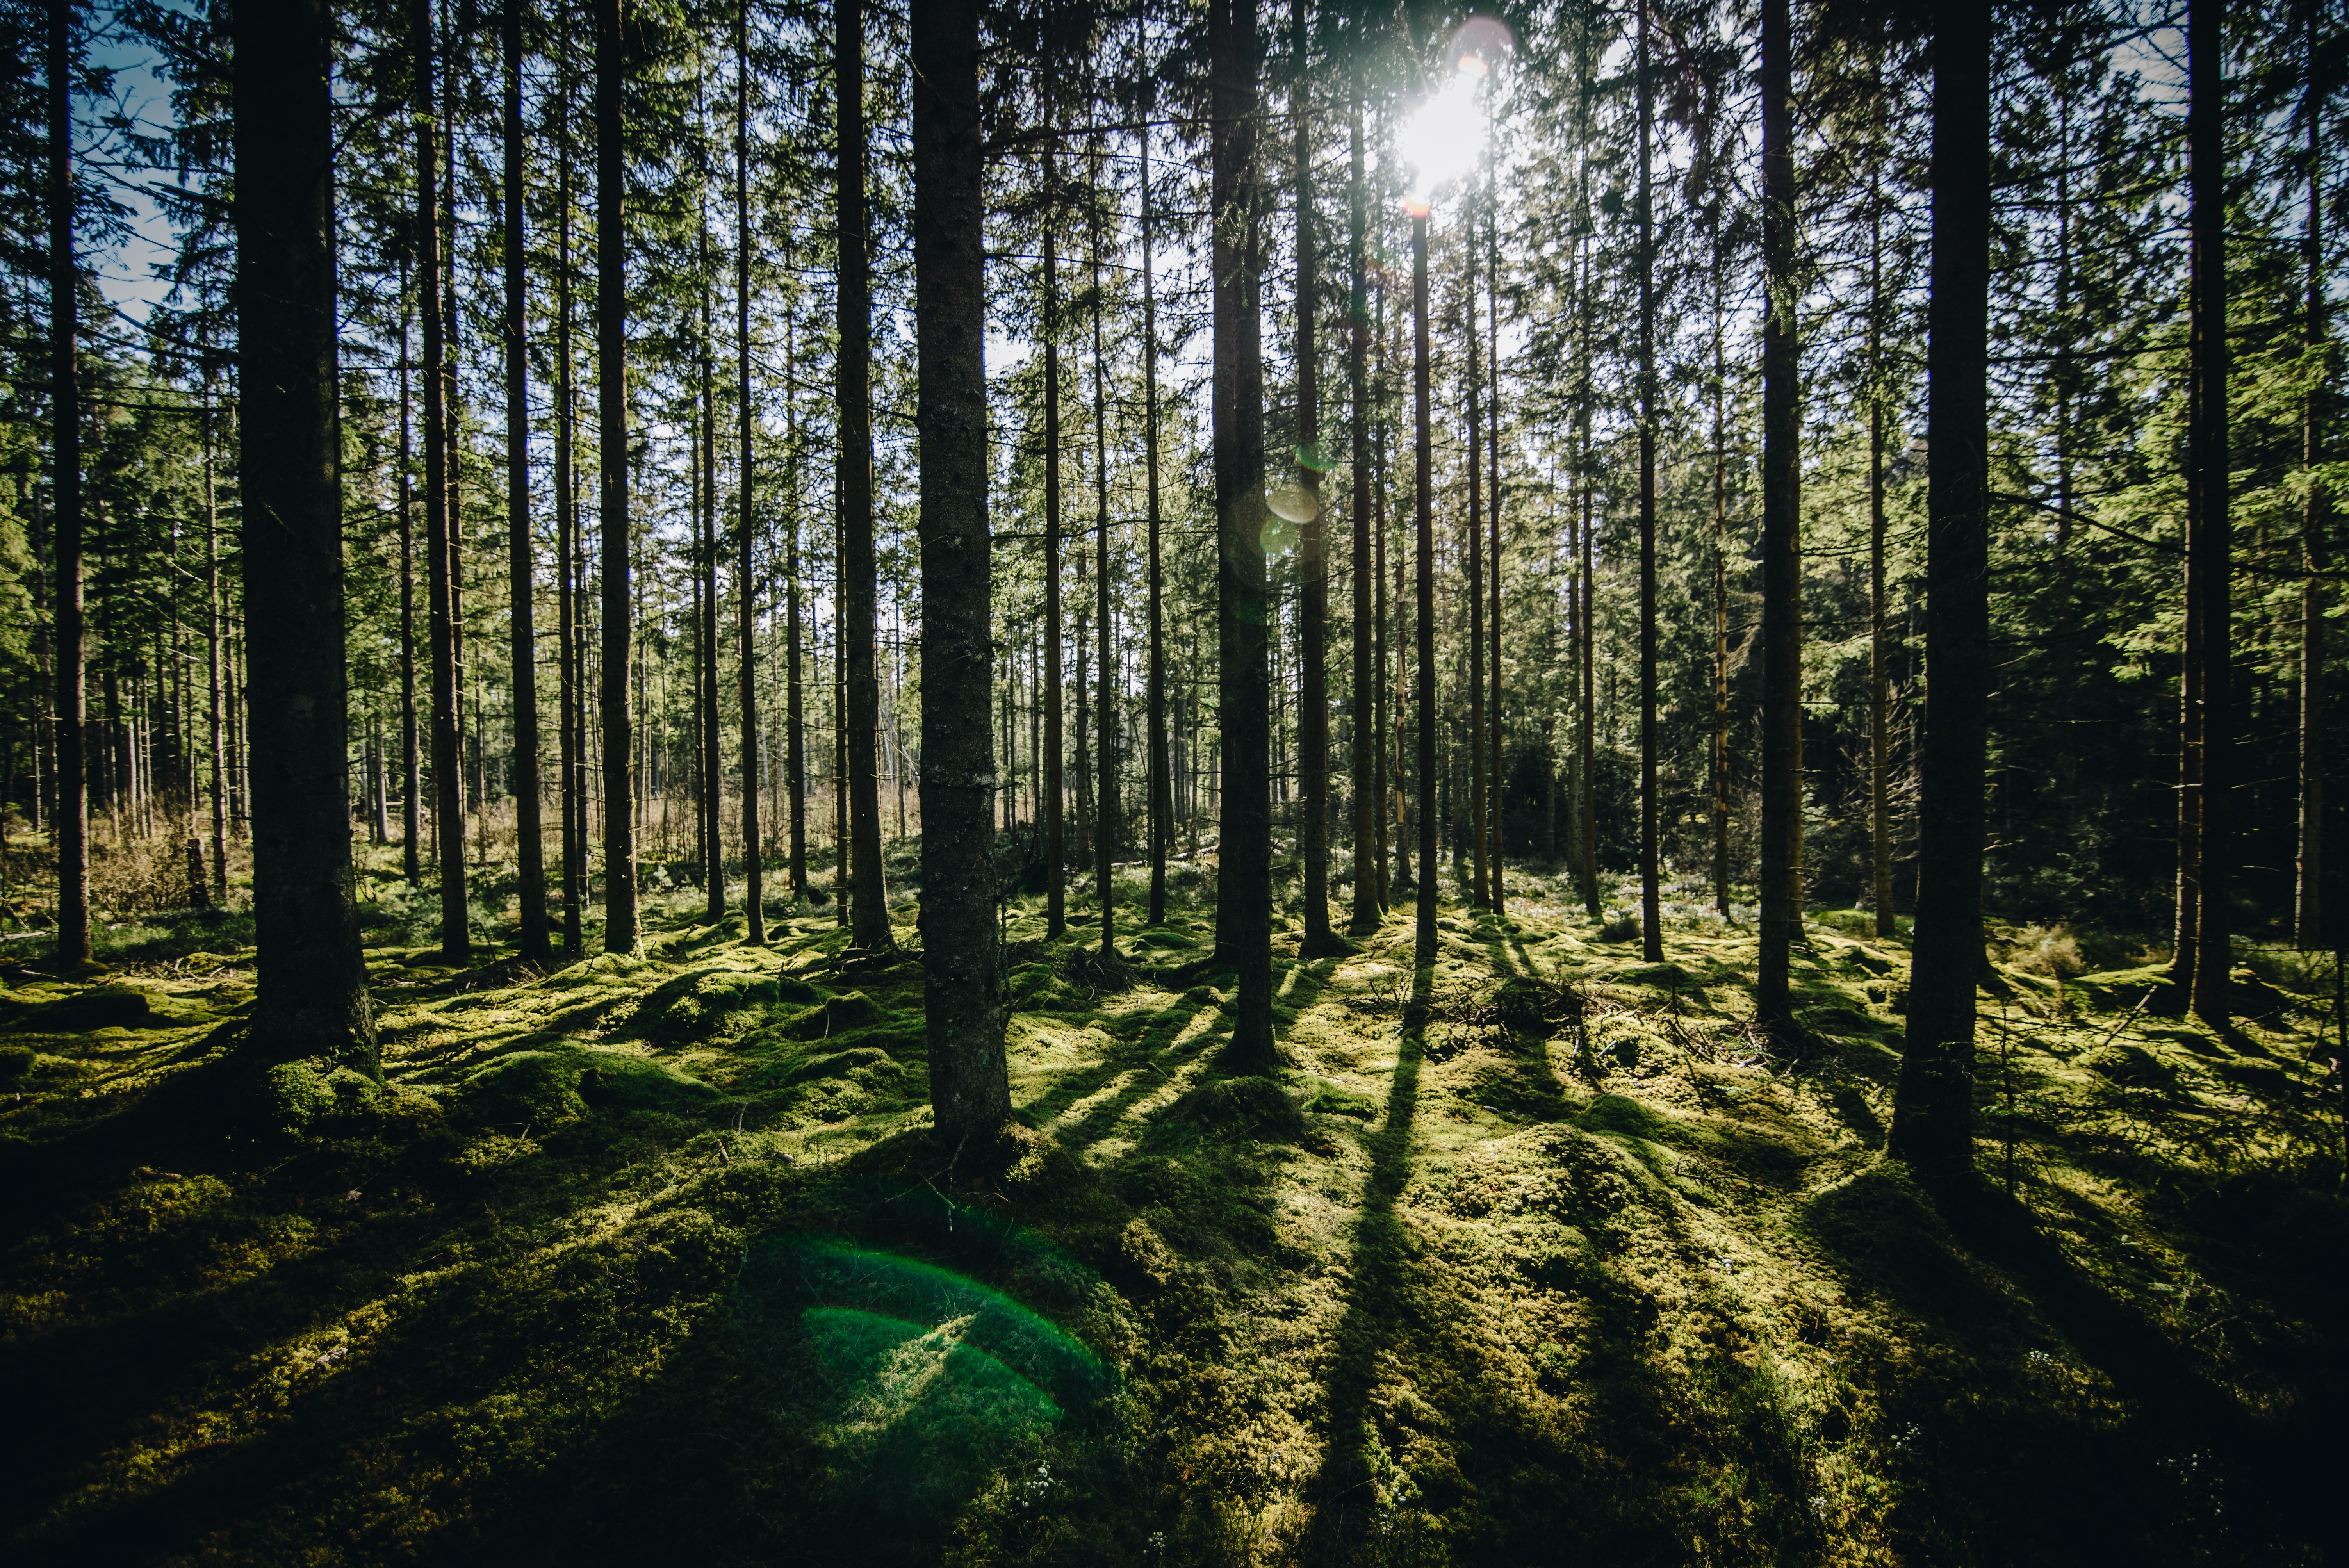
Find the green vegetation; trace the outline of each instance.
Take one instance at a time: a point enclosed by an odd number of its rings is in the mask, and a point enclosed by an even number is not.
[[[1198,905],[1121,938],[1122,968],[1044,940],[1040,900],[1008,912],[1014,1145],[999,1171],[931,1145],[918,958],[851,955],[831,912],[773,904],[767,948],[653,903],[646,958],[599,956],[535,975],[505,958],[452,970],[391,927],[367,953],[388,1086],[319,1060],[279,1068],[222,1126],[189,1126],[148,1164],[11,1208],[0,1286],[0,1385],[8,1388],[5,1553],[12,1563],[770,1562],[1071,1563],[2315,1563],[2348,1246],[2337,1106],[2315,1098],[2324,975],[2262,958],[2238,978],[2264,1015],[2223,1037],[2190,1022],[2125,944],[2002,927],[1981,995],[1980,1152],[2031,1222],[1938,1211],[1881,1155],[1907,953],[1864,921],[1815,912],[1794,975],[1808,1048],[1776,1057],[1751,1033],[1751,931],[1688,915],[1668,921],[1664,965],[1599,933],[1530,872],[1510,921],[1448,909],[1425,991],[1414,993],[1406,913],[1343,958],[1278,962],[1278,1073],[1226,1071],[1232,978],[1209,967]],[[64,983],[19,966],[0,1003],[0,1132],[42,1142],[135,1100],[233,1045],[254,995],[253,953],[166,915],[103,974]],[[2083,953],[2123,966],[2065,975]]]

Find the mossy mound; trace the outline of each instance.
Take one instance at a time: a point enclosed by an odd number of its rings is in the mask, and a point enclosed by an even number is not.
[[[1308,1122],[1296,1102],[1277,1082],[1264,1077],[1244,1076],[1213,1080],[1183,1095],[1170,1107],[1164,1120],[1229,1139],[1277,1142],[1292,1140],[1306,1132]]]
[[[590,1107],[617,1110],[673,1111],[704,1107],[722,1098],[717,1088],[658,1060],[613,1049],[569,1047],[511,1051],[465,1076],[461,1103],[475,1119],[494,1124],[522,1123],[554,1127],[586,1114]]]
[[[2081,1067],[2123,1087],[2173,1091],[2178,1084],[2178,1070],[2145,1047],[2124,1042],[2116,1042],[2095,1048],[2078,1058]]]
[[[39,1004],[21,1012],[7,1026],[26,1031],[59,1034],[88,1034],[106,1027],[140,1030],[179,1027],[192,1020],[181,1015],[159,1011],[150,992],[133,986],[115,984],[99,985]]]

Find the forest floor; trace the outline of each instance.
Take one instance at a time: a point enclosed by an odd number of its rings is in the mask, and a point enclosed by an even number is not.
[[[10,1199],[0,1253],[0,1556],[14,1563],[2296,1563],[2330,1561],[2349,1271],[2338,1103],[2325,1096],[2324,1003],[2280,970],[2242,977],[2250,1024],[2222,1037],[2177,1016],[2152,968],[2053,979],[2000,964],[1982,990],[1982,1164],[2000,1199],[1945,1220],[1882,1155],[1908,954],[1853,915],[1814,911],[1796,971],[1812,1048],[1781,1058],[1751,1036],[1751,930],[1687,913],[1651,966],[1529,877],[1506,922],[1448,905],[1432,986],[1414,997],[1407,908],[1350,956],[1299,962],[1294,915],[1279,933],[1281,1071],[1253,1078],[1226,1066],[1231,976],[1203,966],[1211,923],[1194,874],[1167,925],[1121,929],[1120,963],[1048,942],[1032,907],[1008,927],[1016,1156],[996,1175],[959,1167],[929,1140],[918,961],[850,956],[828,910],[782,908],[764,949],[694,918],[692,895],[655,896],[645,958],[595,957],[534,975],[502,949],[460,971],[413,943],[425,912],[381,862],[364,872],[388,1088],[322,1062],[280,1068],[251,1105],[57,1201]],[[0,1002],[0,1140],[41,1141],[128,1104],[229,1047],[254,992],[249,920],[189,915],[113,934],[108,970],[64,982],[19,963]]]

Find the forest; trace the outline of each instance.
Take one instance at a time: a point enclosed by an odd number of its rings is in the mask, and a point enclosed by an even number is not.
[[[0,0],[0,1554],[12,1563],[2323,1564],[2349,1365],[2349,925],[2326,777],[2343,754],[2336,303],[2349,285],[2349,18],[2337,0],[1516,0],[1483,11],[1396,0]]]

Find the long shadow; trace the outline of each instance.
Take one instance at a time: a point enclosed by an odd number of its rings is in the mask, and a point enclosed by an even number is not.
[[[1377,1360],[1386,1344],[1402,1290],[1409,1243],[1393,1211],[1411,1172],[1418,1088],[1433,980],[1432,968],[1415,965],[1383,1125],[1366,1140],[1373,1161],[1362,1195],[1348,1270],[1351,1285],[1345,1311],[1334,1336],[1334,1356],[1324,1377],[1328,1418],[1322,1464],[1309,1490],[1317,1508],[1306,1550],[1309,1560],[1340,1562],[1350,1543],[1361,1538],[1377,1507],[1370,1450],[1380,1440],[1368,1417]]]

